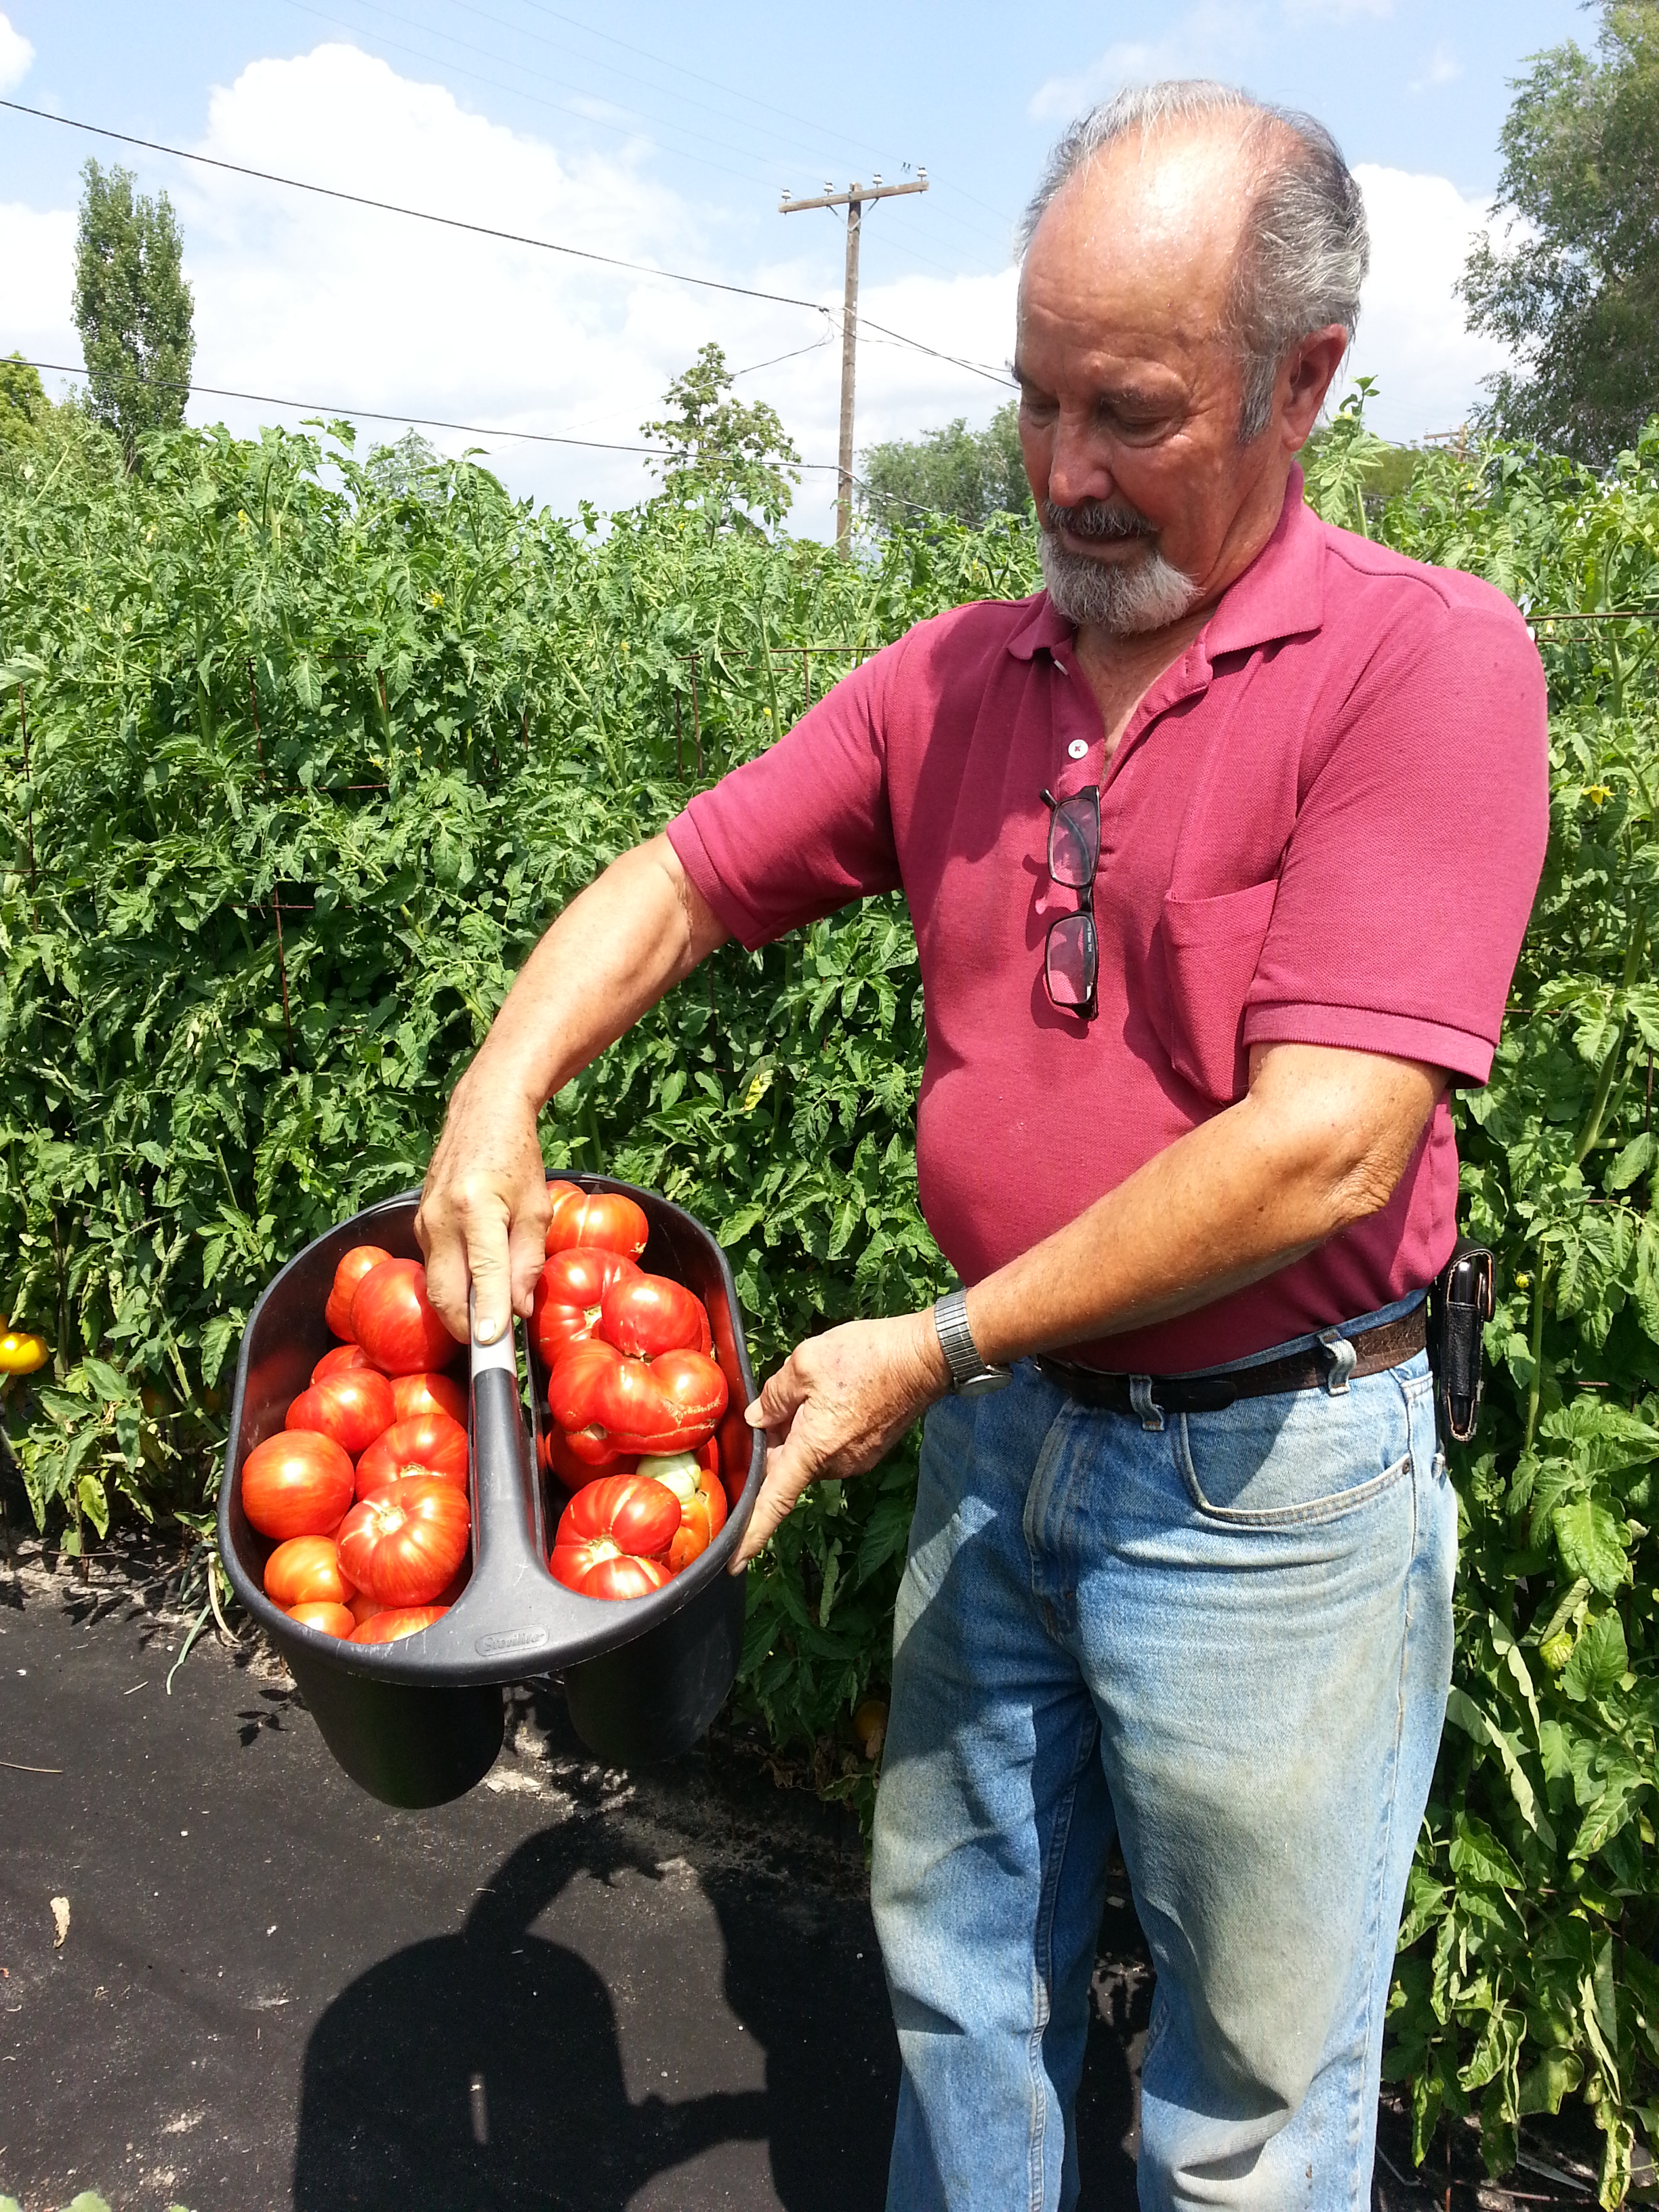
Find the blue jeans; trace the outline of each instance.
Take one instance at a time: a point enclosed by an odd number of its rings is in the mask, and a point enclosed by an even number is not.
[[[1139,2199],[1147,2212],[1226,2206],[1235,2212],[1362,2212],[1370,2198],[1382,2023],[1404,1889],[1443,1724],[1450,1667],[1457,1514],[1436,1440],[1428,1363],[1421,1355],[1333,1396],[1317,1389],[1249,1400],[1148,1429],[1137,1419],[1079,1407],[1025,1364],[1004,1392],[932,1412],[895,1634],[893,1696],[876,1818],[872,1896],[904,2065],[890,2180],[889,2212],[1042,2212],[1074,2205],[1079,2189],[1073,2123],[1109,1849],[1116,1834],[1158,1974],[1142,2071]]]

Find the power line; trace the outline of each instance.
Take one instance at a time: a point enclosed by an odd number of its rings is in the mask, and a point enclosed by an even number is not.
[[[570,435],[507,429],[329,403],[306,401],[179,381],[130,377],[124,380],[155,391],[167,391],[231,398],[321,417],[386,422],[449,430],[494,439],[500,438],[672,459],[679,448],[583,439]],[[24,358],[16,353],[0,356],[0,363],[9,362],[40,370],[76,376],[87,374],[84,367]],[[840,474],[839,464],[799,462],[780,464],[811,472]],[[938,510],[895,494],[875,495],[920,514],[936,514]],[[871,494],[873,489],[861,479],[852,478],[858,489]]]
[[[668,457],[675,448],[586,439],[569,435],[509,429],[421,416],[403,411],[391,411],[282,397],[204,385],[135,376],[125,380],[149,390],[181,392],[228,398],[321,416],[405,423],[422,428],[434,428],[485,437],[511,439],[583,448]],[[22,364],[37,369],[74,375],[86,375],[84,367],[30,360]],[[801,467],[829,471],[834,465],[802,463]]]
[[[378,211],[388,213],[664,281],[802,309],[828,316],[830,312],[822,302],[648,264],[583,248],[288,176],[183,149],[1,98],[0,107],[76,131],[211,168]],[[1008,379],[982,365],[956,357],[871,321],[866,325],[896,342],[965,370],[1005,384]]]

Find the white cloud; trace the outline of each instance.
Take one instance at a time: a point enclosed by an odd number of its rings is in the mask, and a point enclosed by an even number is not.
[[[1371,270],[1363,295],[1359,335],[1346,374],[1376,377],[1380,391],[1368,417],[1374,429],[1402,441],[1457,427],[1480,398],[1481,378],[1506,364],[1509,356],[1497,341],[1466,331],[1462,303],[1453,295],[1474,235],[1488,220],[1490,202],[1465,197],[1446,179],[1361,163],[1355,172],[1364,193],[1372,242]]]
[[[181,218],[196,307],[196,376],[202,384],[317,404],[637,444],[640,422],[659,413],[665,385],[713,338],[738,369],[811,345],[812,350],[742,380],[741,395],[772,403],[808,460],[833,464],[837,450],[839,344],[812,345],[830,325],[806,311],[697,290],[210,171],[182,168],[143,179],[165,182]],[[839,305],[840,274],[814,263],[726,265],[698,211],[645,173],[643,149],[576,156],[465,112],[442,86],[415,82],[347,45],[326,45],[296,60],[261,60],[212,96],[203,153],[614,255]],[[73,364],[81,353],[70,318],[75,215],[0,206],[0,264],[8,272],[0,349]],[[881,282],[878,264],[866,270],[863,313],[943,350],[997,364],[1012,352],[1013,276]],[[857,437],[860,447],[963,414],[981,422],[1006,394],[985,380],[867,335],[860,341]],[[482,444],[508,486],[569,512],[585,496],[604,507],[630,503],[650,488],[641,456],[433,430],[425,433],[445,452]],[[264,420],[298,421],[301,411],[197,395],[188,416],[248,433]],[[834,470],[805,478],[791,520],[799,531],[833,531]],[[399,424],[362,422],[358,446],[396,437]]]
[[[1156,40],[1114,43],[1083,71],[1045,80],[1030,100],[1028,112],[1036,120],[1064,123],[1128,84],[1192,76],[1229,76],[1255,55],[1260,46],[1261,9],[1255,5],[1222,4],[1220,0],[1201,0]]]
[[[1419,76],[1410,82],[1408,89],[1414,96],[1454,82],[1462,76],[1462,66],[1450,46],[1443,40],[1437,43]]]
[[[35,51],[29,40],[15,29],[4,12],[0,12],[0,93],[8,92],[21,83],[33,63]]]

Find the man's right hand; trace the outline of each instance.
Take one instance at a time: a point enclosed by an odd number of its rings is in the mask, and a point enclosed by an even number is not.
[[[513,1313],[529,1316],[551,1209],[537,1130],[537,1109],[529,1100],[490,1085],[487,1062],[480,1062],[457,1086],[441,1139],[425,1179],[414,1231],[426,1257],[428,1294],[458,1341],[469,1340],[469,1289],[476,1292],[476,1334],[480,1344],[493,1343],[509,1328]]]

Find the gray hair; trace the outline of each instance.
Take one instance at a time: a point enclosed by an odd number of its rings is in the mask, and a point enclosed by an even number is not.
[[[1333,324],[1342,325],[1351,343],[1358,325],[1361,288],[1369,265],[1370,246],[1362,195],[1333,137],[1322,125],[1304,113],[1255,100],[1235,88],[1202,79],[1126,88],[1075,122],[1054,148],[1017,234],[1022,259],[1047,209],[1066,185],[1109,145],[1135,131],[1145,138],[1158,129],[1225,115],[1237,118],[1242,144],[1258,167],[1230,302],[1228,335],[1239,351],[1245,374],[1237,435],[1249,444],[1269,425],[1278,367],[1299,338]]]

